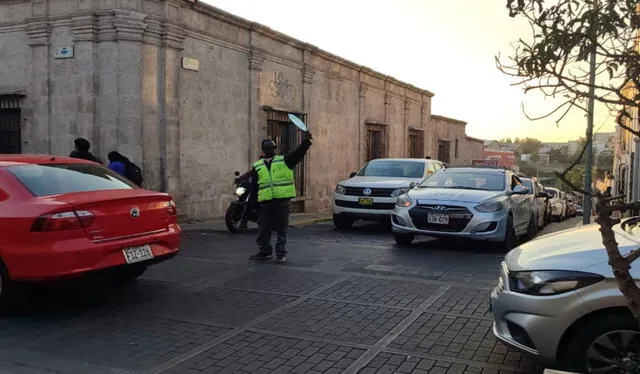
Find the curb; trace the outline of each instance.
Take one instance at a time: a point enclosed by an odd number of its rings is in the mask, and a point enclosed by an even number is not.
[[[196,226],[201,225],[213,226],[213,224],[210,225],[205,222],[195,222],[191,223],[183,222],[184,223],[179,223],[181,227],[183,232],[202,231],[211,231],[211,228],[206,228]],[[325,222],[332,220],[332,217],[320,217],[316,218],[312,218],[289,224],[289,227],[300,228],[308,226],[316,223]],[[221,227],[225,226],[223,222],[217,224]],[[226,228],[218,228],[222,231],[226,231]],[[215,229],[212,231],[216,231]]]
[[[303,221],[295,224],[290,224],[289,227],[293,227],[298,228],[308,226],[316,223],[327,222],[332,220],[332,217],[322,217],[318,218],[314,218],[306,220]]]

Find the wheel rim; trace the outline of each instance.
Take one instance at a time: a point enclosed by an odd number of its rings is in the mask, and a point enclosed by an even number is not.
[[[601,335],[593,341],[587,350],[586,355],[586,367],[588,373],[633,373],[640,374],[640,332],[631,330],[615,330]]]

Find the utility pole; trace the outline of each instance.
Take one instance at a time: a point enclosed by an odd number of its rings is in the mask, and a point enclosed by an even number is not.
[[[584,199],[583,216],[583,224],[589,224],[592,210],[592,200],[591,196],[592,190],[593,138],[594,106],[596,67],[596,45],[597,39],[595,24],[598,14],[594,12],[594,19],[592,22],[590,61],[589,84],[588,111],[586,139],[585,182],[584,189],[587,194]],[[594,10],[598,10],[598,0],[593,3]]]

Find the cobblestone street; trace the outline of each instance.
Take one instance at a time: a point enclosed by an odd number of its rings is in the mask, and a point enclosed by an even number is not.
[[[151,268],[132,286],[118,289],[99,281],[29,287],[19,307],[0,320],[0,373],[185,373],[377,373],[540,373],[532,359],[497,342],[491,331],[492,320],[488,310],[488,295],[496,279],[499,264],[504,254],[483,245],[420,239],[409,247],[396,247],[390,234],[378,226],[361,226],[345,232],[335,232],[330,222],[290,229],[289,264],[251,263],[247,257],[255,252],[255,231],[239,234],[204,229],[185,233],[181,254],[174,259]],[[548,226],[544,233],[575,226],[579,218]]]

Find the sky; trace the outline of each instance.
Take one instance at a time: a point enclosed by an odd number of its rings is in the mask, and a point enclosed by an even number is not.
[[[523,113],[523,108],[530,117],[543,115],[554,109],[557,102],[538,93],[524,93],[522,88],[513,86],[514,78],[505,75],[496,68],[495,56],[500,54],[505,61],[512,52],[511,43],[519,38],[528,38],[532,31],[526,22],[509,17],[505,0],[327,0],[313,2],[296,0],[204,0],[204,2],[246,19],[259,23],[324,50],[432,92],[432,113],[467,121],[467,135],[485,139],[533,137],[545,141],[563,142],[584,136],[587,122],[584,112],[574,111],[557,125],[554,118],[530,122]],[[606,108],[596,106],[594,129],[598,132],[614,131],[613,120]]]

